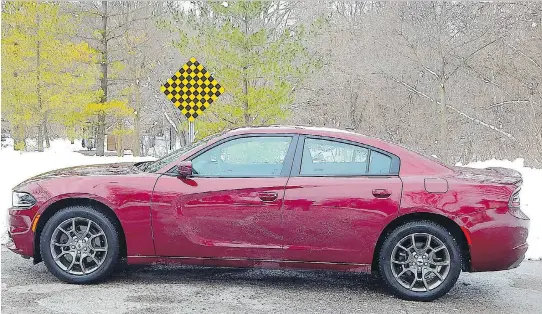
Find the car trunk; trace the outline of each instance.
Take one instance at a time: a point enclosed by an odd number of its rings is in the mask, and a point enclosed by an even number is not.
[[[454,167],[454,171],[456,172],[456,177],[462,179],[470,180],[482,183],[490,183],[501,184],[514,185],[519,186],[522,182],[522,178],[521,173],[515,170],[507,168],[497,167],[490,167],[482,169],[478,169],[466,167]]]

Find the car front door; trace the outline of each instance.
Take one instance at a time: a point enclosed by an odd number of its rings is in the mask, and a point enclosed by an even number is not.
[[[284,246],[284,259],[297,261],[364,264],[370,264],[374,248],[381,231],[397,214],[402,190],[402,183],[398,175],[399,159],[392,154],[356,143],[330,138],[300,136],[291,176],[288,182],[284,198],[283,231],[285,241]]]
[[[281,231],[281,210],[285,187],[291,167],[298,135],[270,135],[264,134],[227,138],[189,158],[192,162],[194,176],[187,178],[163,175],[156,183],[152,200],[153,225],[156,254],[160,256],[191,257],[202,258],[280,259],[283,241]]]

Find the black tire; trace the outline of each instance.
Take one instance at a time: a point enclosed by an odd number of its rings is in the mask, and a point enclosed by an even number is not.
[[[456,240],[444,227],[431,221],[415,221],[404,224],[398,227],[389,234],[384,241],[379,253],[379,260],[378,267],[380,276],[389,290],[401,299],[415,301],[432,301],[448,293],[455,284],[460,274],[462,266],[461,252]],[[449,261],[449,266],[447,276],[441,281],[439,285],[430,290],[426,288],[424,288],[429,291],[413,291],[408,288],[400,284],[394,275],[391,261],[395,246],[411,234],[426,234],[436,238],[442,242],[448,251]],[[411,271],[406,271],[406,276],[420,276]],[[418,267],[417,261],[414,259],[412,267]],[[401,265],[396,267],[408,268],[408,265]],[[431,271],[429,275],[434,275]],[[409,258],[413,258],[411,254]],[[418,243],[418,240],[413,241]],[[418,252],[418,258],[420,253]],[[422,281],[425,287],[425,283]]]
[[[118,231],[111,219],[100,212],[89,206],[71,206],[62,209],[55,213],[46,223],[40,237],[40,250],[41,256],[46,266],[52,274],[62,281],[73,284],[88,284],[97,282],[106,278],[114,269],[118,261],[120,248]],[[103,249],[106,253],[100,266],[95,270],[88,274],[80,274],[78,275],[69,273],[61,268],[55,261],[51,249],[51,244],[53,233],[58,226],[70,218],[82,218],[90,220],[98,225],[102,230],[105,235],[107,243],[107,250]]]

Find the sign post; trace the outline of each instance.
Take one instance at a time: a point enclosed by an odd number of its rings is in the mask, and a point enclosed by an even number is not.
[[[188,62],[183,65],[167,82],[162,85],[160,89],[166,96],[181,112],[188,119],[189,142],[192,143],[195,139],[195,127],[194,122],[196,118],[202,114],[204,110],[224,92],[224,88],[211,75],[195,58],[191,58]]]
[[[193,143],[195,139],[195,125],[194,121],[188,121],[188,130],[189,130],[188,134],[188,139],[190,143]]]

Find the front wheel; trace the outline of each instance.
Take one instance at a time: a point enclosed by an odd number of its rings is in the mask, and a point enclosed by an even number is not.
[[[392,231],[385,240],[379,253],[379,273],[391,291],[399,297],[406,300],[421,301],[431,301],[444,295],[453,287],[457,280],[461,270],[461,253],[456,241],[450,233],[443,227],[431,221],[417,221],[407,223]]]
[[[63,209],[53,215],[47,222],[42,232],[40,240],[40,250],[42,258],[49,271],[62,280],[69,283],[85,284],[95,282],[103,279],[109,275],[117,262],[119,254],[119,237],[115,226],[108,217],[91,207],[81,206],[72,206]]]

